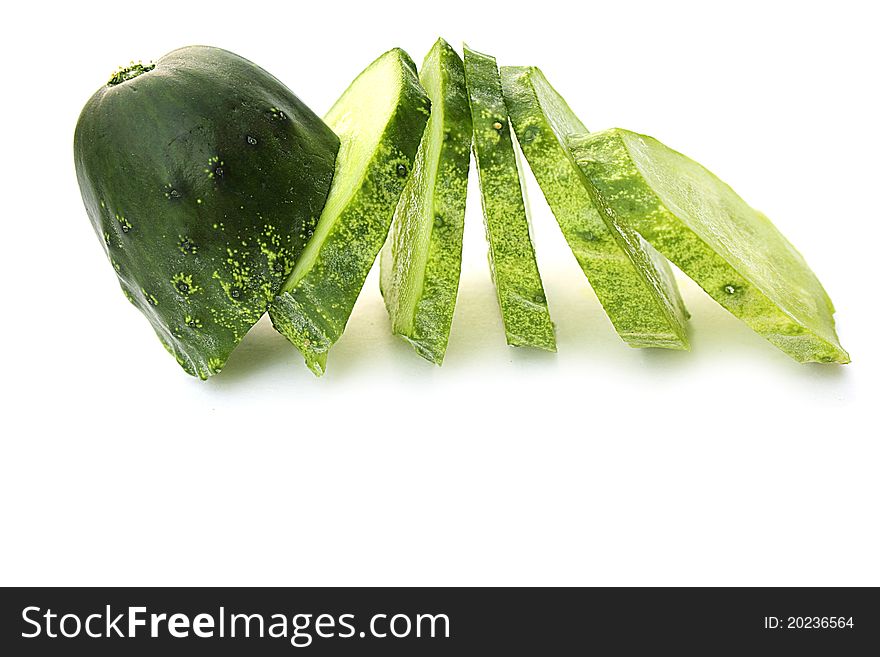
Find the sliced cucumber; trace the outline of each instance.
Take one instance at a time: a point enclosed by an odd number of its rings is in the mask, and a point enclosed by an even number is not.
[[[727,185],[702,166],[652,138],[620,129],[612,129],[604,132],[572,136],[567,141],[574,158],[594,188],[604,212],[622,224],[630,225],[696,282],[720,304],[798,362],[849,362],[849,356],[839,343],[834,327],[833,306],[822,286],[799,253],[763,214],[751,208]]]
[[[417,154],[412,173],[397,206],[392,232],[382,252],[381,265],[381,287],[394,332],[409,341],[420,355],[433,363],[442,364],[447,347],[460,277],[462,244],[472,128],[462,61],[454,50],[440,38],[425,58],[419,77],[432,102],[431,114]]]
[[[508,345],[531,346],[556,351],[554,331],[530,236],[528,209],[523,194],[521,172],[510,134],[507,109],[504,102],[499,71],[493,57],[472,50],[464,46],[464,66],[474,133],[473,148],[479,176],[482,204],[489,249],[489,257]]]
[[[309,368],[318,376],[324,373],[328,350],[341,336],[365,280],[386,238],[396,205],[407,180],[430,110],[430,101],[419,83],[414,63],[402,49],[393,49],[377,59],[358,76],[326,115],[325,121],[341,140],[334,175],[327,202],[320,216],[315,232],[270,308],[270,316],[276,329],[300,350]]]
[[[588,131],[548,81],[536,67],[502,67],[501,75],[505,101],[521,148],[568,243],[618,334],[632,347],[689,348],[685,325],[687,314],[668,261],[631,228],[598,211],[590,195],[590,187],[565,145],[565,136]]]

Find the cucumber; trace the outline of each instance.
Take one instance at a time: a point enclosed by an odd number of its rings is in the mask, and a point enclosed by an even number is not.
[[[380,285],[394,333],[403,336],[422,357],[438,365],[442,364],[447,347],[460,277],[463,229],[472,133],[472,125],[465,84],[463,63],[455,51],[440,38],[425,58],[419,77],[432,102],[432,110],[410,176],[397,207],[391,234],[382,252]]]
[[[629,226],[615,221],[614,217],[599,212],[590,194],[591,188],[565,146],[566,135],[588,131],[539,69],[532,67],[501,67],[501,77],[506,105],[521,148],[568,243],[616,331],[626,343],[633,347],[689,348],[685,325],[687,314],[668,261],[654,249]]]
[[[528,207],[524,198],[520,165],[511,139],[507,109],[504,102],[499,71],[494,58],[470,49],[464,45],[464,66],[474,133],[473,147],[479,179],[484,219],[489,248],[489,260],[508,344],[518,346],[530,346],[552,351],[556,350],[554,331],[530,236]]]
[[[339,137],[341,143],[330,193],[314,234],[268,311],[275,328],[300,350],[308,367],[317,375],[324,374],[328,350],[341,336],[365,280],[387,236],[397,202],[408,178],[430,111],[430,101],[419,83],[415,65],[402,49],[393,49],[380,56],[357,77],[329,111],[324,119]]]
[[[79,118],[74,137],[75,167],[86,211],[115,270],[125,296],[148,318],[164,346],[188,373],[204,379],[220,371],[234,347],[268,307],[312,233],[330,188],[339,141],[330,129],[286,87],[263,69],[232,53],[216,48],[197,46],[175,50],[150,65],[135,65],[119,71],[88,101]]]
[[[576,161],[594,188],[605,212],[619,222],[630,225],[720,304],[785,353],[800,362],[849,363],[849,356],[839,343],[833,320],[834,308],[826,292],[801,255],[763,214],[751,208],[728,186],[702,166],[652,138],[619,128],[592,134],[571,136],[567,142]]]

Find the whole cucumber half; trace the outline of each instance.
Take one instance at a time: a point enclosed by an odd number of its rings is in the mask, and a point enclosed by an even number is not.
[[[460,277],[464,221],[472,132],[472,127],[462,60],[451,46],[440,38],[426,56],[420,74],[420,79],[432,102],[431,115],[421,141],[412,172],[396,209],[393,228],[381,256],[381,289],[391,321],[392,331],[408,340],[420,355],[437,365],[442,364],[447,347]]]
[[[332,131],[282,83],[258,66],[230,52],[211,47],[195,46],[174,50],[150,66],[134,65],[115,74],[87,103],[77,123],[74,142],[75,166],[85,207],[127,297],[148,318],[163,344],[187,372],[204,379],[220,371],[234,347],[265,311],[312,234],[331,185],[339,141]]]
[[[588,132],[562,97],[550,84],[540,70],[534,67],[502,67],[501,74],[506,105],[521,148],[570,247],[618,334],[632,347],[690,348],[685,327],[687,314],[668,261],[654,249],[630,226],[615,222],[614,217],[598,211],[591,195],[591,187],[572,158],[565,143],[566,135]]]
[[[618,222],[630,225],[721,305],[798,362],[849,363],[849,356],[839,343],[833,318],[834,307],[822,286],[801,255],[763,214],[753,209],[726,184],[697,163],[652,138],[618,128],[588,135],[574,135],[567,140],[575,159],[595,190],[603,211]]]
[[[324,374],[328,350],[340,338],[367,276],[386,239],[400,195],[407,181],[430,111],[430,102],[419,82],[415,65],[402,49],[393,49],[379,57],[357,77],[329,111],[324,119],[342,140],[329,196],[313,236],[290,276],[270,307],[270,316],[276,329],[300,350],[308,367],[317,375]]]
[[[489,248],[489,260],[508,344],[516,346],[530,346],[552,351],[556,350],[555,334],[531,240],[528,207],[524,194],[521,166],[511,138],[508,113],[503,96],[500,74],[494,57],[464,47],[464,66],[474,133],[473,147],[479,180],[484,219]]]

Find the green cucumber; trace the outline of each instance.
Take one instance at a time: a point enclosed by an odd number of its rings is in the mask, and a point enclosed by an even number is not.
[[[585,127],[540,71],[534,67],[501,67],[501,77],[506,105],[521,148],[568,243],[616,331],[630,346],[689,349],[685,325],[687,314],[668,261],[654,249],[630,227],[597,210],[590,193],[591,188],[565,146],[566,135],[588,132]]]
[[[465,84],[463,64],[456,51],[440,38],[425,58],[419,77],[432,102],[431,114],[416,157],[412,172],[397,206],[392,230],[381,256],[381,288],[394,332],[409,341],[420,355],[438,365],[442,364],[448,342],[460,276],[463,231],[472,133],[472,125]]]
[[[340,338],[366,278],[387,236],[397,202],[408,178],[430,111],[430,101],[418,81],[415,64],[402,49],[392,49],[377,59],[357,77],[329,111],[324,119],[339,137],[341,143],[330,193],[314,234],[270,308],[270,316],[276,329],[300,350],[308,367],[317,375],[324,374],[328,350]]]
[[[530,236],[528,208],[523,195],[522,173],[511,137],[507,109],[504,102],[499,71],[493,57],[472,50],[464,46],[464,66],[474,133],[473,149],[478,171],[484,219],[489,247],[489,259],[508,344],[518,346],[531,346],[556,351],[554,331]]]
[[[848,363],[849,356],[839,343],[833,320],[834,308],[825,290],[799,253],[763,214],[751,208],[728,186],[702,166],[652,138],[620,129],[614,129],[598,133],[571,136],[567,142],[576,161],[594,189],[603,211],[621,223],[630,225],[720,304],[785,353],[800,362]]]
[[[89,99],[78,120],[74,141],[75,168],[86,210],[113,266],[125,295],[148,318],[160,339],[187,372],[203,379],[220,371],[234,347],[268,307],[312,233],[330,188],[339,141],[329,128],[287,88],[263,69],[232,53],[216,48],[198,46],[177,49],[150,65],[134,65],[117,73]]]

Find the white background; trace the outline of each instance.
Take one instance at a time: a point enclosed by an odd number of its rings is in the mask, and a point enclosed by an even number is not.
[[[878,506],[878,185],[877,20],[868,3],[488,2],[214,3],[14,3],[3,10],[2,272],[2,453],[0,461],[0,583],[148,585],[525,584],[880,585]],[[651,134],[707,165],[774,221],[808,259],[837,304],[840,336],[855,361],[849,367],[797,365],[683,281],[691,313],[692,353],[630,350],[616,337],[530,178],[536,245],[560,345],[557,356],[507,348],[487,269],[477,190],[471,186],[462,286],[446,365],[436,369],[391,335],[373,275],[321,380],[308,373],[297,353],[263,321],[247,336],[221,375],[206,383],[185,376],[121,293],[81,205],[72,162],[72,134],[81,106],[119,64],[156,58],[176,47],[199,42],[231,49],[272,71],[320,114],[374,56],[399,44],[419,62],[438,35],[495,54],[502,64],[538,64],[592,130],[620,126]]]

